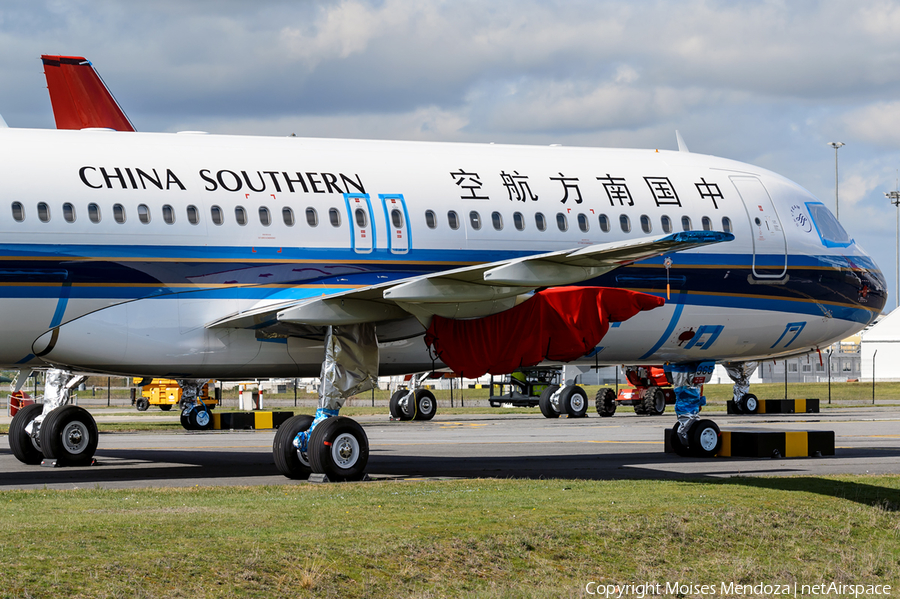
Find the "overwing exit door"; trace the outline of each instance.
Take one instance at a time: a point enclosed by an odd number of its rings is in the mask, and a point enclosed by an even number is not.
[[[403,196],[399,194],[391,194],[389,195],[379,195],[383,205],[388,235],[388,246],[391,253],[398,254],[403,254],[408,252],[411,246],[409,219]]]
[[[375,228],[369,196],[365,194],[345,194],[345,199],[351,230],[351,248],[357,253],[372,253],[374,246]]]

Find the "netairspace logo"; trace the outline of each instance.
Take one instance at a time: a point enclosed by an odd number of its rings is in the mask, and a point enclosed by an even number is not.
[[[608,584],[592,581],[584,585],[585,593],[590,596],[620,599],[627,597],[637,599],[656,596],[667,596],[700,597],[720,595],[727,596],[739,595],[746,597],[790,597],[815,596],[851,597],[867,597],[890,596],[893,587],[889,585],[844,584],[835,582],[812,584],[773,584],[769,583],[743,584],[728,582],[701,584],[679,582],[630,584]]]

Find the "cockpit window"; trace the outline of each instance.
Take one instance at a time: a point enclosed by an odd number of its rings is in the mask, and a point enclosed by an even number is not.
[[[846,247],[852,244],[853,241],[837,220],[824,204],[817,202],[807,202],[806,205],[816,229],[824,246],[829,247]]]

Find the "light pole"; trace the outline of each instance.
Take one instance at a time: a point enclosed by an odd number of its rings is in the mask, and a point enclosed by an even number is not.
[[[839,213],[838,190],[838,149],[846,144],[842,142],[829,142],[828,146],[829,145],[834,148],[835,152],[835,200],[836,208],[835,215],[837,220],[839,221]]]
[[[884,194],[895,207],[897,207],[896,215],[897,223],[897,243],[896,256],[897,276],[895,298],[898,307],[900,307],[900,191],[891,191]]]

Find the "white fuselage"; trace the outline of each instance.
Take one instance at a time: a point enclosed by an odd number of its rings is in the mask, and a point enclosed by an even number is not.
[[[735,241],[668,255],[618,269],[587,283],[622,287],[669,297],[666,305],[613,326],[590,361],[607,364],[757,359],[821,347],[861,329],[880,313],[886,298],[884,280],[876,265],[808,191],[769,171],[733,161],[689,153],[661,151],[112,132],[0,129],[0,364],[7,368],[37,368],[55,365],[78,370],[138,375],[229,378],[317,376],[323,357],[321,335],[207,327],[211,322],[265,305],[315,297],[435,271],[623,239],[692,229],[731,230]],[[422,340],[422,327],[412,320],[378,327],[383,375],[428,370],[435,366]]]

